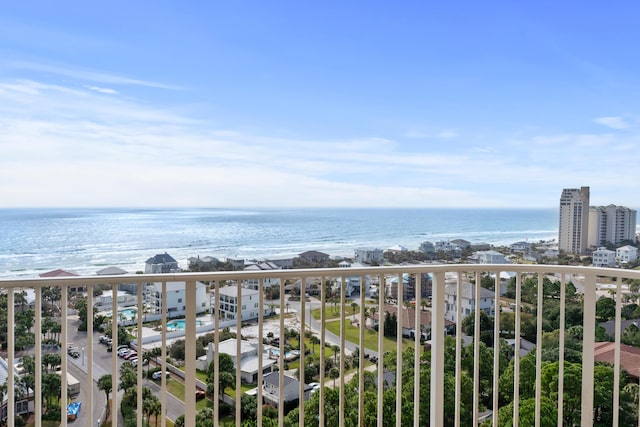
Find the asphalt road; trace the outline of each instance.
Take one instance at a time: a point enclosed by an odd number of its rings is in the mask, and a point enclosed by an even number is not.
[[[78,419],[69,424],[75,426],[95,426],[98,419],[103,419],[106,401],[105,393],[97,388],[97,381],[101,376],[112,373],[111,368],[112,356],[118,360],[118,367],[123,363],[123,359],[118,358],[115,352],[107,352],[106,347],[99,343],[100,333],[95,332],[93,338],[93,379],[92,384],[94,392],[93,414],[90,418],[86,410],[81,409]],[[86,392],[87,376],[87,358],[85,353],[84,360],[82,356],[76,359],[68,356],[68,372],[81,382],[80,394],[76,397],[76,401],[86,402],[88,393]],[[77,331],[77,319],[70,315],[68,321],[69,327],[67,340],[80,348],[87,347],[87,333]],[[171,394],[167,393],[165,413],[168,418],[173,421],[180,415],[184,414],[184,403]],[[143,378],[143,385],[149,387],[160,400],[161,397],[161,387],[153,381]],[[122,396],[122,390],[116,394],[118,403]],[[117,423],[122,426],[122,418]],[[119,403],[116,407],[119,413]]]

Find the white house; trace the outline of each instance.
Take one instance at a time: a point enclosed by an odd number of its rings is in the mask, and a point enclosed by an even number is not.
[[[523,255],[524,255],[530,252],[532,248],[532,244],[526,241],[520,241],[514,243],[510,245],[510,251],[512,254],[519,253]]]
[[[462,285],[462,291],[460,296],[461,300],[461,309],[462,309],[460,321],[476,310],[476,289],[474,284],[467,283]],[[457,285],[451,284],[445,287],[445,318],[457,324],[456,314],[457,316]],[[490,316],[495,316],[494,292],[484,288],[480,288],[480,299],[479,308]]]
[[[379,264],[383,262],[384,260],[383,250],[378,248],[366,247],[355,248],[355,261],[360,263],[369,264],[375,263]]]
[[[219,290],[220,296],[219,318],[225,320],[236,319],[238,308],[238,287],[234,285],[221,287]],[[259,308],[260,294],[257,290],[241,287],[241,313],[243,321],[251,320],[259,318]],[[272,309],[265,304],[263,316],[265,317],[272,314]],[[215,314],[215,303],[211,304],[212,310],[212,314]],[[215,302],[215,293],[211,293],[211,300]]]
[[[258,371],[259,359],[262,358],[262,367],[263,374],[268,374],[272,371],[276,361],[269,358],[266,353],[258,355],[258,346],[250,343],[244,340],[240,340],[240,352],[238,355],[237,342],[234,337],[219,343],[219,352],[229,355],[233,360],[235,369],[239,361],[242,381],[251,384],[255,384],[258,379]],[[214,343],[209,343],[206,354],[197,359],[196,368],[205,372],[213,359],[214,361],[215,351]]]
[[[165,252],[164,254],[158,254],[146,260],[145,265],[145,274],[162,274],[169,273],[180,272],[177,261],[173,257],[169,255]]]
[[[180,317],[186,314],[186,282],[166,282],[166,308],[168,317]],[[196,314],[210,311],[210,302],[207,293],[207,285],[201,282],[196,282]],[[162,312],[162,283],[156,282],[149,285],[147,297],[151,306],[155,307],[158,312]]]
[[[245,265],[244,270],[247,271],[262,271],[281,270],[282,268],[278,265],[270,261],[264,261],[260,262],[255,262]],[[274,286],[280,286],[280,278],[264,278],[263,283],[263,289],[268,289]],[[250,289],[259,290],[259,281],[256,277],[256,279],[249,279],[243,282],[243,286]]]
[[[479,264],[502,264],[509,263],[503,254],[492,250],[487,251],[480,251],[476,252],[477,257]]]
[[[263,376],[263,391],[262,395],[265,403],[270,404],[276,408],[279,406],[280,384],[280,376],[278,372],[273,372]],[[299,401],[300,381],[287,375],[284,375],[284,388],[283,392],[284,398],[284,403],[285,407],[290,403]],[[303,391],[303,397],[305,401],[309,399],[313,387],[305,383]]]
[[[435,241],[435,248],[436,252],[442,252],[455,258],[459,258],[462,254],[462,248],[456,244],[450,241]]]
[[[627,245],[616,249],[616,260],[621,263],[628,263],[635,262],[638,258],[638,248],[633,246]]]
[[[599,247],[596,251],[592,252],[592,263],[594,267],[615,267],[616,263],[616,251],[610,250],[605,247]]]

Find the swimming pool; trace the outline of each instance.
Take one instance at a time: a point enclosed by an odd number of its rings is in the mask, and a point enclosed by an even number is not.
[[[172,320],[168,322],[167,321],[166,327],[168,332],[179,330],[184,330],[185,328],[185,319],[175,319],[177,320]],[[201,320],[196,320],[196,326],[200,326],[203,324]]]
[[[127,321],[135,320],[136,319],[137,309],[133,308],[125,308],[127,309],[119,310],[117,313],[118,320]],[[113,313],[109,312],[105,315],[108,317],[111,317]]]

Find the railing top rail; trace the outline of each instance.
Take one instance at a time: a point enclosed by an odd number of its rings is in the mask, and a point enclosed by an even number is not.
[[[16,278],[0,279],[0,288],[53,286],[57,283],[68,285],[86,285],[132,283],[205,281],[244,280],[255,278],[292,279],[303,277],[340,277],[366,275],[375,275],[409,273],[418,274],[422,273],[489,272],[508,272],[523,273],[591,275],[609,277],[618,277],[622,279],[640,279],[640,270],[577,266],[538,264],[414,264],[408,265],[344,268],[287,269],[280,270],[256,271],[182,272],[178,273],[109,275],[73,276],[42,278]]]

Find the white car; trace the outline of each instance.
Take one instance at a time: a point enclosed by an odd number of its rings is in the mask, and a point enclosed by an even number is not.
[[[132,352],[133,352],[133,350],[128,348],[124,348],[120,350],[119,349],[117,353],[119,357],[123,358],[124,357],[128,354]]]
[[[160,370],[158,371],[157,371],[152,374],[152,378],[155,380],[157,380],[161,379],[162,375],[162,371]],[[166,378],[169,378],[170,376],[170,372],[168,371],[166,371]]]

